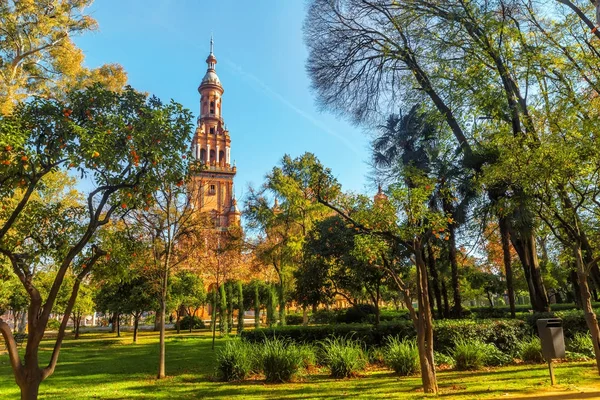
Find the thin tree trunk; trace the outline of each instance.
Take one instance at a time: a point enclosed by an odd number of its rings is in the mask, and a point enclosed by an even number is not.
[[[260,327],[260,303],[259,290],[257,284],[255,287],[254,312],[255,324],[255,329],[261,328]]]
[[[134,317],[134,324],[133,339],[133,343],[137,343],[138,329],[140,315],[139,314],[135,314]]]
[[[445,279],[441,279],[441,286],[443,299],[444,313],[444,318],[449,318],[450,316],[450,310],[447,287],[446,288]]]
[[[591,296],[588,285],[588,273],[582,257],[581,249],[579,246],[575,246],[574,253],[577,269],[577,273],[579,284],[582,304],[586,322],[591,334],[598,371],[600,374],[600,330],[595,312],[594,312],[591,300]]]
[[[431,282],[437,306],[438,317],[441,319],[443,318],[442,299],[442,295],[440,290],[439,277],[438,272],[436,266],[436,262],[432,247],[429,242],[427,245],[427,261],[429,269],[429,273],[431,277]]]
[[[504,263],[508,298],[511,316],[511,318],[516,318],[514,285],[513,280],[512,263],[510,251],[510,235],[508,227],[508,222],[505,217],[499,217],[499,224],[502,248],[503,254],[503,261]]]
[[[159,340],[159,362],[157,379],[162,379],[166,377],[165,366],[165,358],[166,353],[165,344],[165,333],[166,311],[166,303],[168,287],[168,275],[169,273],[168,268],[170,261],[170,251],[167,251],[163,272],[160,304],[160,312],[161,318]]]
[[[433,349],[433,321],[429,305],[427,268],[425,261],[422,257],[421,245],[419,241],[414,240],[414,250],[417,274],[417,292],[419,309],[416,326],[417,330],[417,342],[419,353],[419,357],[423,387],[425,393],[437,393],[438,389],[435,368]]]
[[[546,291],[541,278],[541,272],[539,266],[535,241],[533,233],[529,233],[517,232],[511,229],[510,232],[510,238],[522,264],[526,280],[528,285],[531,303],[534,310],[540,312],[544,312],[549,311],[549,305]]]

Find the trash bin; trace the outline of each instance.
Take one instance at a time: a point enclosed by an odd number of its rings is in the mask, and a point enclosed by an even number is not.
[[[537,319],[537,326],[542,348],[542,354],[547,361],[558,358],[565,358],[565,346],[562,323],[562,319],[558,318],[551,318],[547,319]]]

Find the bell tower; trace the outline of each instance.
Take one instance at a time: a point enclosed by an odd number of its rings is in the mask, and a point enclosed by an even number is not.
[[[232,225],[240,223],[240,215],[233,191],[233,180],[236,173],[236,166],[232,165],[230,152],[231,140],[229,133],[222,117],[222,97],[224,90],[216,73],[217,60],[214,54],[214,43],[211,36],[210,47],[210,53],[206,59],[207,70],[198,88],[200,96],[200,112],[194,137],[192,141],[192,153],[196,160],[200,161],[203,167],[194,177],[194,182],[196,190],[196,209],[201,213],[206,213],[212,220],[216,228],[225,229]]]

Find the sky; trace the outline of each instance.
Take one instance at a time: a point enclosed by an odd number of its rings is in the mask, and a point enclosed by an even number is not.
[[[164,101],[173,99],[191,110],[196,117],[199,112],[199,96],[197,88],[205,73],[211,33],[214,37],[214,53],[218,61],[216,69],[225,91],[223,97],[223,117],[231,135],[231,157],[236,163],[235,191],[238,199],[243,199],[249,185],[259,186],[268,172],[287,154],[295,157],[307,152],[313,152],[334,174],[345,189],[363,193],[372,192],[367,167],[369,138],[364,127],[357,127],[340,117],[319,109],[305,69],[308,53],[303,40],[302,27],[305,14],[305,2],[301,0],[271,0],[249,1],[227,0],[98,0],[87,11],[99,23],[99,30],[74,39],[86,55],[85,63],[89,67],[96,67],[106,63],[119,63],[127,70],[130,85],[139,90],[156,95]]]

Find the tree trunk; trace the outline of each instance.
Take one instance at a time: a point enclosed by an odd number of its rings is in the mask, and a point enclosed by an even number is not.
[[[161,324],[160,309],[155,312],[155,313],[154,331],[160,331]]]
[[[80,332],[80,326],[81,314],[76,312],[74,320],[75,334],[74,338],[77,339],[79,338]]]
[[[511,228],[510,234],[510,238],[522,264],[529,289],[532,307],[535,311],[542,312],[546,312],[550,310],[547,294],[541,278],[541,272],[539,265],[534,234],[530,233],[518,232]]]
[[[570,273],[567,279],[571,283],[572,287],[572,292],[575,304],[577,308],[582,309],[582,306],[581,301],[582,297],[580,289],[578,282],[578,277],[575,268],[574,268],[572,269],[571,269]]]
[[[433,349],[433,321],[429,305],[427,268],[425,261],[422,257],[422,251],[420,241],[414,240],[414,249],[417,277],[418,314],[416,323],[417,337],[417,341],[422,380],[424,393],[437,393],[438,389],[435,368]]]
[[[305,305],[303,305],[303,326],[307,326],[308,324],[308,313],[307,306]]]
[[[448,243],[449,249],[449,256],[451,267],[451,276],[453,295],[453,312],[454,316],[458,318],[462,317],[462,310],[460,290],[460,284],[458,268],[456,245],[455,230],[454,224],[448,224],[448,231],[449,239]]]
[[[132,317],[134,317],[134,324],[133,339],[133,343],[137,343],[138,329],[140,314],[136,314]]]
[[[21,400],[37,400],[38,398],[39,388],[42,381],[41,375],[39,379],[32,378],[34,379],[28,379],[23,385],[19,385],[21,392]]]
[[[110,323],[111,321],[111,326],[110,333],[115,333],[117,328],[117,326],[118,312],[117,314],[116,312],[111,315],[111,318]]]
[[[582,257],[581,248],[577,246],[575,246],[574,252],[577,269],[577,273],[579,284],[582,304],[586,322],[591,334],[598,371],[600,374],[600,330],[596,316],[591,301],[591,296],[588,285],[588,274]]]
[[[278,286],[278,290],[279,312],[279,324],[280,326],[284,326],[286,325],[285,316],[286,315],[285,310],[286,303],[285,298],[283,279],[280,275],[280,283]]]
[[[120,324],[120,319],[121,315],[119,314],[117,314],[116,322],[117,330],[117,337],[121,337]]]
[[[510,236],[508,226],[508,222],[505,217],[499,217],[499,224],[502,248],[503,254],[503,261],[504,263],[508,298],[511,316],[511,318],[516,318],[515,303],[515,299],[513,278],[511,254],[510,253]]]
[[[177,334],[180,334],[180,310],[177,310],[176,313],[176,326]]]
[[[166,374],[165,369],[165,334],[166,306],[166,302],[168,287],[168,271],[166,267],[163,272],[160,304],[160,313],[161,319],[160,323],[159,346],[159,363],[158,368],[157,379],[161,379],[165,378]],[[165,265],[169,266],[168,265],[169,261],[169,257],[167,255],[167,260]]]
[[[258,286],[255,286],[255,292],[254,307],[255,329],[261,328],[260,327],[260,302],[259,291]]]
[[[436,266],[436,262],[434,253],[432,247],[430,243],[427,243],[427,261],[429,269],[429,273],[431,277],[431,282],[437,306],[438,317],[441,319],[443,318],[442,300],[442,295],[440,290],[439,277],[438,272]]]
[[[447,287],[445,283],[445,279],[441,279],[441,286],[443,299],[444,313],[444,318],[449,318],[450,316],[450,310]]]

